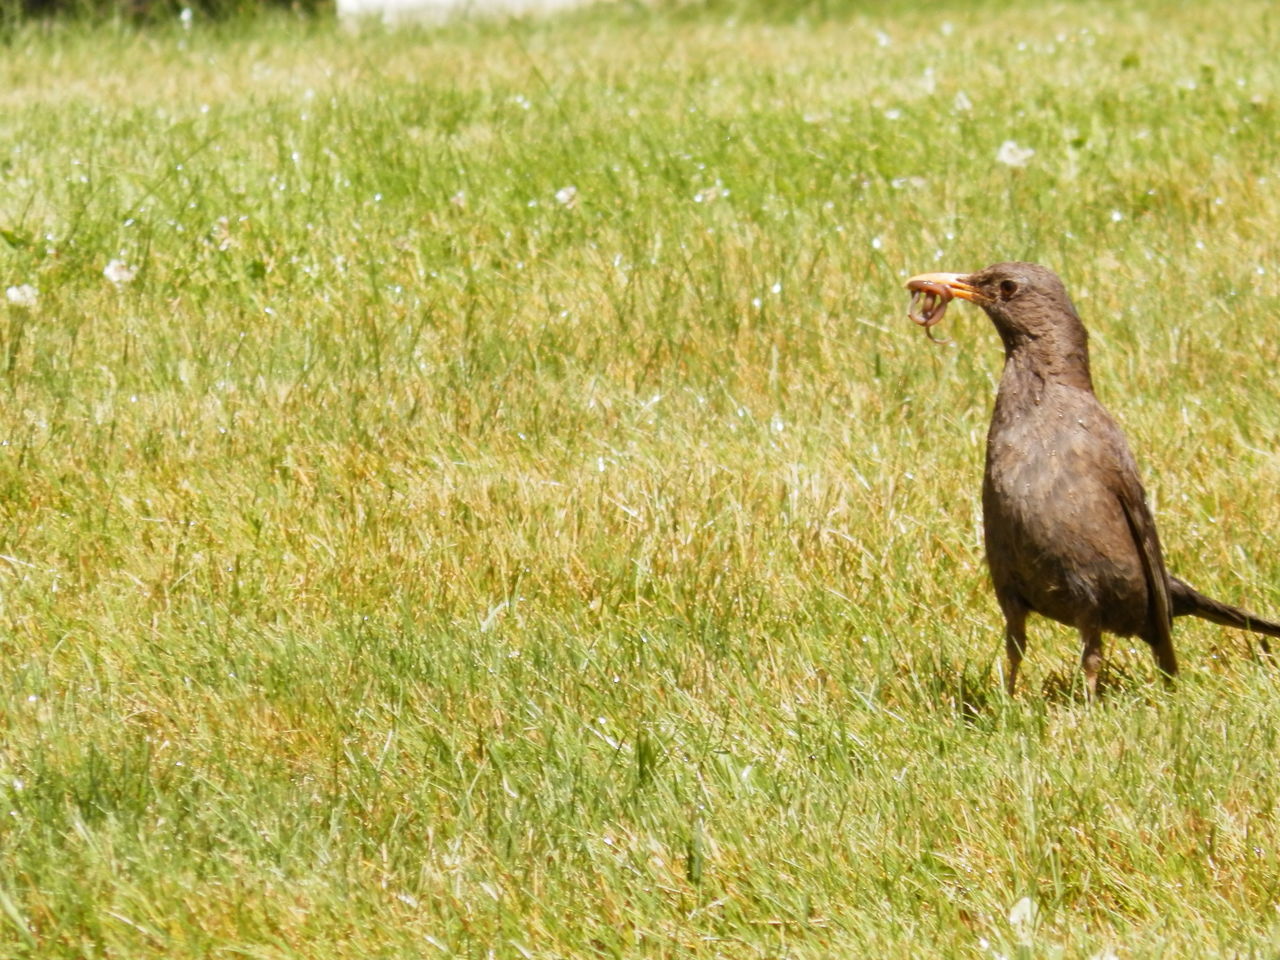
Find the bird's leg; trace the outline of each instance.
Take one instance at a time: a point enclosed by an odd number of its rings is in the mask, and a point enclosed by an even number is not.
[[[1086,684],[1086,693],[1089,700],[1096,700],[1098,679],[1102,663],[1103,651],[1102,629],[1096,625],[1091,624],[1079,627],[1079,631],[1082,643],[1081,664]]]
[[[1005,627],[1006,652],[1007,658],[1006,688],[1009,695],[1014,696],[1017,676],[1026,648],[1026,630],[1027,610],[1020,602],[1001,603],[1006,622]]]

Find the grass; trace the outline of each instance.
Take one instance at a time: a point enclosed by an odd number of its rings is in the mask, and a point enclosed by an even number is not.
[[[582,11],[543,21],[479,22],[391,34],[281,18],[187,29],[44,25],[12,29],[0,67],[0,286],[35,285],[36,306],[0,305],[0,955],[19,957],[1265,957],[1280,951],[1276,680],[1230,631],[1181,621],[1176,632],[1185,678],[1166,695],[1144,650],[1113,641],[1107,701],[1084,705],[1069,631],[1035,623],[1020,699],[999,693],[999,620],[983,571],[978,494],[983,432],[1001,356],[986,319],[961,304],[948,317],[953,346],[936,348],[905,320],[905,275],[1025,257],[1060,270],[1091,328],[1098,389],[1129,431],[1159,514],[1171,567],[1211,593],[1263,612],[1280,610],[1277,363],[1277,17],[1268,3],[774,4],[712,3]],[[1025,169],[994,161],[1006,139],[1036,150]],[[133,279],[116,285],[103,272],[116,259]]]

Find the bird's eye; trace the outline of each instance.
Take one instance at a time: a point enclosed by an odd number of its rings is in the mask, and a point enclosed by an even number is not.
[[[1009,279],[1001,281],[999,289],[1002,298],[1006,300],[1012,298],[1018,291],[1019,287],[1016,281]]]

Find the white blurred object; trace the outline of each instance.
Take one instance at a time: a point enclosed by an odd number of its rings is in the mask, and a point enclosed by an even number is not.
[[[364,20],[380,21],[385,24],[440,22],[455,16],[496,14],[501,15],[523,14],[550,11],[585,5],[592,0],[337,0],[337,15],[342,22],[355,25]]]

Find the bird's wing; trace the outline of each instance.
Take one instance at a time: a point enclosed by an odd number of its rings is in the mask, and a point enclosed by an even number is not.
[[[1136,476],[1136,470],[1122,470],[1117,494],[1140,557],[1147,583],[1151,621],[1158,640],[1163,644],[1171,644],[1172,612],[1168,578],[1154,520],[1146,503],[1144,492]]]

